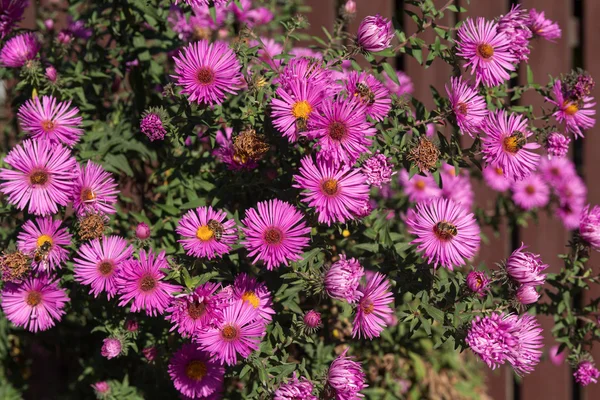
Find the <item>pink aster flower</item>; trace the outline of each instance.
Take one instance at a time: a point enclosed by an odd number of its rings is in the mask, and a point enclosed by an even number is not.
[[[600,250],[600,206],[595,206],[590,209],[590,205],[587,205],[582,214],[579,225],[579,234],[581,238],[593,248],[596,250]]]
[[[573,375],[576,382],[583,386],[587,386],[591,383],[597,383],[598,378],[600,378],[600,371],[596,368],[592,362],[588,361],[584,361],[579,363],[576,370]]]
[[[245,273],[240,273],[235,279],[232,288],[232,300],[248,304],[258,311],[259,316],[267,323],[271,321],[275,312],[273,308],[272,296],[265,283],[259,282],[254,278]]]
[[[141,240],[145,240],[149,238],[151,234],[151,229],[146,223],[142,222],[136,226],[135,231],[135,235],[137,239]]]
[[[265,25],[272,21],[274,17],[273,13],[268,8],[264,7],[259,7],[248,10],[245,17],[242,22],[245,22],[247,26],[251,28]],[[235,2],[233,2],[231,6],[235,6]]]
[[[379,52],[388,49],[394,36],[394,29],[391,21],[378,14],[377,15],[365,17],[358,28],[357,37],[357,43],[364,51],[373,52]]]
[[[471,73],[475,75],[477,86],[481,83],[489,87],[497,86],[510,79],[509,71],[515,71],[515,64],[517,60],[510,50],[511,41],[507,35],[498,31],[498,25],[492,21],[487,21],[483,18],[477,18],[477,23],[472,19],[468,18],[458,31],[457,48],[457,54],[467,60],[465,68],[471,67]]]
[[[488,113],[487,106],[484,97],[480,95],[477,89],[473,87],[468,83],[462,81],[462,77],[451,78],[451,87],[445,86],[449,99],[457,124],[462,132],[469,134],[472,138],[477,135]]]
[[[540,176],[534,173],[530,175],[526,178],[520,181],[514,182],[511,187],[512,191],[512,198],[515,203],[524,210],[528,210],[545,207],[548,203],[550,199],[550,190]]]
[[[22,18],[24,11],[29,4],[29,0],[0,0],[0,39],[2,39],[10,33],[12,29]]]
[[[52,145],[48,141],[26,140],[14,147],[3,160],[14,169],[8,169],[4,168],[0,169],[0,178],[4,181],[0,185],[0,191],[6,195],[8,202],[14,205],[20,210],[26,210],[32,214],[45,216],[58,212],[58,206],[66,206],[69,202],[72,185],[75,178],[76,162],[68,149],[58,144]]]
[[[480,229],[472,213],[468,213],[463,207],[448,199],[436,199],[428,202],[416,204],[415,209],[411,209],[407,215],[406,222],[409,232],[417,238],[410,243],[417,245],[417,250],[424,253],[424,257],[437,268],[438,264],[452,270],[454,266],[460,266],[465,264],[465,260],[473,257],[479,248],[480,242]]]
[[[346,82],[346,89],[349,95],[354,97],[366,106],[366,114],[374,120],[381,121],[387,116],[391,108],[391,99],[389,90],[377,79],[372,75],[366,72],[359,73],[354,71],[350,73]]]
[[[18,35],[12,38],[6,42],[0,51],[0,65],[5,67],[18,68],[24,66],[29,61],[35,59],[41,47],[41,44],[34,33],[29,32]]]
[[[45,70],[45,75],[48,80],[53,83],[55,83],[56,82],[58,78],[58,74],[56,69],[54,66],[50,65]]]
[[[301,133],[305,132],[308,126],[312,125],[315,117],[318,113],[317,110],[320,106],[323,96],[322,88],[303,80],[295,80],[289,82],[289,91],[282,88],[277,89],[275,98],[271,100],[273,124],[283,136],[287,138],[290,143],[297,141]]]
[[[274,82],[279,84],[284,91],[293,95],[295,85],[301,85],[301,82],[305,81],[308,88],[318,88],[318,90],[323,91],[327,94],[334,95],[332,71],[328,69],[323,68],[321,61],[304,58],[292,58],[282,70],[278,77],[274,78]]]
[[[283,48],[282,44],[278,43],[272,38],[261,37],[260,41],[256,40],[251,40],[249,45],[252,47],[260,47],[257,54],[259,59],[260,59],[269,65],[273,68],[277,68],[281,64],[282,60],[280,59],[275,59],[275,56],[281,55],[283,52]]]
[[[520,284],[535,286],[544,284],[546,275],[541,273],[550,266],[543,263],[539,254],[534,254],[530,252],[523,252],[526,247],[523,243],[518,249],[516,249],[506,261],[505,269],[508,275]]]
[[[39,217],[34,220],[28,220],[23,226],[23,230],[18,236],[17,246],[19,251],[32,257],[32,267],[37,270],[47,270],[51,271],[61,267],[61,263],[65,262],[69,256],[69,251],[64,247],[69,245],[71,241],[71,237],[66,228],[61,228],[62,221],[58,220],[54,221],[51,216],[41,218]]]
[[[298,379],[294,371],[292,378],[285,383],[280,385],[278,389],[274,393],[273,400],[293,400],[297,399],[308,400],[318,400],[318,398],[312,394],[313,390],[313,386],[312,382],[303,377]]]
[[[521,285],[517,291],[515,296],[519,303],[525,305],[532,304],[538,301],[540,297],[540,294],[536,290],[534,286],[526,285]]]
[[[293,47],[289,52],[289,54],[293,55],[297,58],[310,58],[314,59],[321,60],[323,56],[322,53],[317,50],[314,50],[310,48],[306,47]]]
[[[193,344],[186,343],[173,355],[169,361],[168,371],[176,389],[185,396],[193,399],[200,398],[205,398],[211,395],[217,391],[223,386],[223,382],[225,370],[223,366],[213,360],[209,354],[199,349]]]
[[[73,205],[79,217],[94,212],[100,212],[104,214],[112,214],[116,213],[115,204],[117,202],[118,186],[111,174],[103,169],[103,167],[88,160],[87,164],[77,166],[77,177],[72,190],[72,197]]]
[[[120,339],[115,337],[110,337],[103,340],[103,344],[101,350],[101,355],[106,358],[110,360],[110,359],[115,358],[121,355],[123,349],[123,345]]]
[[[475,197],[470,180],[469,174],[467,169],[461,169],[459,174],[457,176],[455,167],[444,162],[443,161],[441,170],[442,186],[441,194],[443,198],[453,200],[456,204],[460,204],[465,210],[469,211],[474,201],[474,197]]]
[[[221,284],[208,282],[199,286],[191,293],[175,297],[172,301],[170,306],[166,310],[167,314],[166,319],[172,323],[172,327],[170,331],[177,330],[179,334],[185,337],[190,337],[199,330],[212,324],[220,322],[223,317],[223,310],[228,304],[231,298],[231,293],[227,291],[220,291]]]
[[[391,93],[395,94],[399,97],[405,95],[411,95],[414,91],[414,85],[411,78],[407,74],[402,71],[396,71],[396,75],[398,82],[397,84],[387,73],[383,74],[384,81],[384,85]]]
[[[317,330],[323,326],[322,321],[321,314],[314,310],[310,310],[304,314],[303,322],[305,329],[312,333]]]
[[[97,297],[101,292],[106,292],[108,299],[110,299],[117,294],[117,277],[125,264],[131,257],[133,253],[133,247],[129,245],[126,240],[118,236],[104,236],[101,238],[92,240],[88,242],[81,244],[75,256],[74,263],[74,275],[77,282],[90,286],[90,293]]]
[[[167,283],[163,280],[166,275],[162,270],[169,268],[164,251],[157,256],[151,251],[140,250],[139,259],[131,259],[124,262],[116,281],[120,299],[119,306],[125,307],[131,301],[131,312],[138,312],[144,309],[147,316],[155,316],[163,313],[170,303],[171,297],[174,293],[182,290],[180,286]]]
[[[554,345],[549,349],[548,354],[550,361],[556,366],[560,366],[564,361],[566,357],[567,353],[566,349],[559,353],[559,350],[560,346],[556,345]]]
[[[381,189],[384,185],[391,182],[392,177],[395,173],[393,170],[394,166],[391,162],[391,158],[377,152],[377,153],[363,162],[361,169],[362,173],[367,177],[367,182],[369,185],[377,187]]]
[[[531,31],[534,35],[545,39],[549,41],[554,42],[561,37],[561,29],[557,23],[545,18],[544,11],[538,12],[534,9],[529,9],[529,17],[528,26]]]
[[[557,107],[557,111],[555,111],[553,115],[559,123],[564,122],[568,131],[572,133],[576,139],[579,137],[584,138],[582,130],[586,130],[592,128],[595,124],[595,120],[593,117],[596,113],[594,107],[596,104],[592,96],[584,96],[579,99],[571,99],[563,89],[561,80],[556,80],[553,87],[554,100],[546,97],[546,100]]]
[[[224,5],[228,3],[228,0],[179,0],[175,0],[175,4],[177,4],[181,1],[193,7],[198,7],[198,8],[206,6],[208,6],[212,3],[216,5]],[[207,396],[203,396],[201,397],[205,397]]]
[[[485,183],[492,189],[499,192],[503,192],[507,190],[511,187],[512,181],[505,176],[502,167],[496,167],[489,165],[483,168],[482,173]]]
[[[384,328],[388,325],[387,322],[393,313],[392,305],[394,300],[393,295],[390,290],[390,282],[383,274],[371,272],[366,272],[366,283],[360,286],[361,297],[356,308],[356,315],[353,324],[352,336],[354,337],[358,334],[359,339],[362,336],[372,339],[379,336]]]
[[[520,61],[527,61],[530,51],[529,46],[529,41],[532,37],[532,33],[528,26],[529,24],[529,16],[526,10],[522,9],[520,4],[518,5],[513,5],[508,13],[500,17],[497,26],[497,32],[506,34],[509,38],[510,44],[508,48],[511,53]]]
[[[339,261],[333,263],[324,276],[324,286],[327,293],[331,298],[347,301],[349,303],[354,303],[361,298],[362,292],[358,290],[360,281],[364,274],[364,269],[358,261],[354,258],[347,259],[346,254],[339,254]]]
[[[548,152],[548,157],[565,157],[568,152],[571,139],[557,132],[553,132],[547,137],[546,144],[546,148]]]
[[[253,264],[260,260],[264,262],[269,271],[278,268],[283,264],[287,266],[289,261],[298,261],[302,259],[301,254],[310,241],[310,235],[311,228],[306,225],[302,213],[289,203],[276,199],[257,203],[256,209],[252,208],[246,211],[246,217],[241,221],[245,225],[242,229],[246,237],[242,243],[249,252],[248,257],[254,257]]]
[[[332,398],[339,400],[355,400],[364,397],[360,391],[367,387],[365,380],[365,374],[360,363],[353,360],[353,357],[346,356],[348,349],[347,347],[341,355],[336,358],[330,365],[327,375],[327,383],[326,392],[332,391]]]
[[[238,354],[244,359],[248,357],[252,352],[258,349],[261,339],[265,333],[265,322],[260,316],[258,311],[251,305],[244,302],[235,302],[224,310],[224,317],[222,321],[214,326],[203,330],[196,335],[196,340],[202,350],[210,352],[212,357],[220,360],[221,364],[236,365],[238,358]]]
[[[539,173],[548,185],[554,188],[559,186],[564,182],[572,179],[577,176],[577,174],[574,163],[567,158],[551,158],[553,159],[542,158],[538,169]]]
[[[18,116],[22,129],[26,132],[30,134],[33,139],[46,139],[53,143],[61,143],[71,147],[78,142],[83,132],[79,127],[82,121],[81,117],[77,115],[79,111],[76,107],[71,108],[71,102],[58,102],[53,96],[42,96],[31,99],[19,108]]]
[[[159,140],[163,140],[167,133],[160,115],[156,113],[152,112],[145,112],[143,117],[140,123],[140,128],[141,132],[145,134],[151,141]]]
[[[31,332],[44,331],[51,328],[55,325],[56,321],[60,321],[65,313],[64,307],[69,300],[64,289],[58,287],[58,280],[50,278],[47,274],[43,273],[37,276],[28,278],[25,282],[17,284],[9,282],[5,284],[0,296],[2,309],[7,319],[12,322],[15,326],[22,327]]]
[[[556,210],[556,214],[562,221],[566,228],[570,230],[577,229],[579,226],[581,217],[584,211],[586,202],[587,188],[584,182],[579,176],[575,174],[570,179],[562,181],[554,188],[559,200],[559,206]]]
[[[237,155],[235,150],[232,137],[233,129],[229,127],[216,131],[216,142],[218,146],[213,152],[213,155],[226,165],[229,170],[237,171],[242,170],[251,170],[257,167],[259,165],[255,161],[249,158]]]
[[[111,392],[111,388],[108,382],[104,381],[100,381],[96,383],[91,385],[91,386],[94,390],[96,392],[96,396],[101,398]]]
[[[179,241],[188,255],[210,259],[216,258],[228,253],[231,249],[231,245],[235,243],[237,239],[237,234],[234,220],[226,220],[226,213],[222,210],[214,210],[211,206],[207,206],[188,211],[181,219],[175,231],[182,237]]]
[[[293,176],[297,183],[294,187],[303,189],[302,201],[317,210],[319,223],[325,223],[329,226],[336,221],[342,223],[354,218],[360,211],[361,204],[369,198],[369,187],[366,183],[366,177],[357,169],[353,169],[347,166],[336,168],[321,162],[315,164],[311,157],[307,156],[301,160],[300,175]]]
[[[486,162],[494,166],[502,168],[504,175],[508,178],[514,180],[520,180],[531,174],[535,170],[541,156],[531,151],[540,147],[540,145],[534,142],[528,144],[526,139],[534,134],[528,129],[528,120],[522,116],[514,113],[510,115],[503,110],[499,110],[494,113],[490,113],[484,123],[484,130],[487,134],[482,137],[482,147],[483,157]]]
[[[482,297],[489,289],[488,285],[489,287],[490,280],[483,271],[470,271],[466,278],[466,284],[470,291]]]
[[[427,201],[436,198],[441,197],[442,191],[429,173],[425,173],[425,175],[416,174],[410,177],[409,172],[403,169],[400,172],[400,184],[402,185],[404,193],[406,194],[411,202],[416,203]]]
[[[224,42],[217,42],[211,43],[205,39],[188,45],[179,53],[178,57],[174,57],[176,75],[173,75],[178,85],[183,87],[182,94],[188,94],[190,102],[195,102],[199,104],[221,104],[226,98],[228,94],[236,94],[242,82],[241,66],[232,49]]]

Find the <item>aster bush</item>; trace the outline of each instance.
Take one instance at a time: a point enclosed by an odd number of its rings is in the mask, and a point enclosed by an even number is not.
[[[310,18],[301,0],[187,0],[71,1],[67,11],[53,3],[40,8],[39,30],[29,31],[18,26],[28,0],[0,0],[0,78],[6,83],[11,119],[6,122],[0,169],[1,257],[0,392],[17,397],[52,379],[50,398],[149,399],[414,399],[443,394],[455,399],[484,396],[482,362],[492,369],[505,364],[522,377],[533,371],[546,350],[555,361],[568,354],[576,383],[595,384],[600,374],[589,352],[600,335],[597,298],[580,307],[571,300],[600,281],[587,264],[590,252],[600,250],[600,207],[586,203],[587,188],[567,154],[595,123],[594,79],[579,69],[536,83],[526,61],[540,40],[557,41],[562,30],[541,11],[516,7],[496,19],[468,18],[451,27],[434,24],[448,12],[466,12],[451,1],[438,10],[427,0],[414,0],[417,31],[408,37],[395,20],[372,14],[350,29],[358,5],[352,0],[343,3],[333,29],[313,38],[306,33]],[[504,223],[511,231],[534,220],[539,213],[552,213],[573,233],[561,272],[547,273],[548,263],[522,243],[505,261],[478,258],[487,227],[497,232]],[[410,77],[392,67],[397,56],[413,57],[425,68],[437,59],[453,66],[445,88],[431,88],[436,107],[428,109],[414,96]],[[544,349],[539,316],[552,315],[558,348]],[[493,207],[475,202],[474,185],[485,185],[498,196]],[[527,91],[546,101],[542,112],[515,102]],[[516,86],[517,70],[527,68],[528,83]],[[432,44],[420,38],[430,28],[438,35]],[[69,13],[66,22],[58,24],[58,14]]]

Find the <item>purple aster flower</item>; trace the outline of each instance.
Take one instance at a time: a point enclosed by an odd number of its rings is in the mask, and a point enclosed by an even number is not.
[[[557,132],[553,132],[547,137],[546,144],[546,148],[548,152],[548,157],[565,157],[568,152],[571,139]]]
[[[369,198],[369,187],[366,182],[366,177],[357,169],[353,169],[347,166],[336,168],[320,162],[315,165],[312,157],[308,156],[301,159],[300,175],[293,176],[297,183],[293,186],[304,190],[301,194],[303,198],[302,201],[315,208],[318,214],[318,223],[325,223],[329,226],[336,221],[342,223],[354,218],[360,211],[362,203]]]
[[[399,97],[405,95],[405,94],[409,95],[414,92],[414,85],[411,78],[407,74],[402,71],[396,71],[398,83],[395,82],[387,73],[383,74],[384,81],[384,85],[391,93],[395,94]]]
[[[333,166],[337,166],[342,163],[352,166],[363,153],[370,153],[369,148],[372,142],[369,136],[374,136],[377,131],[366,119],[366,107],[359,102],[349,99],[334,100],[328,99],[321,104],[320,113],[316,113],[313,120],[308,125],[309,132],[306,134],[311,138],[316,138],[320,148],[317,154],[317,160],[321,160]]]
[[[294,400],[298,399],[307,400],[318,400],[318,398],[312,394],[313,390],[313,386],[312,382],[303,377],[298,379],[294,371],[292,378],[285,383],[280,385],[278,389],[274,393],[273,400]]]
[[[301,254],[310,241],[310,235],[311,228],[307,226],[302,213],[289,203],[276,199],[258,203],[256,209],[252,208],[246,211],[246,217],[241,221],[245,225],[242,229],[246,237],[242,243],[249,252],[248,257],[254,257],[253,264],[260,260],[264,262],[268,270],[272,270],[278,268],[283,264],[287,266],[289,261],[298,261],[302,259]]]
[[[350,303],[355,303],[361,298],[362,292],[358,290],[360,281],[364,274],[364,269],[358,261],[354,258],[347,259],[346,254],[339,254],[339,261],[333,263],[324,276],[324,287],[330,297],[335,299],[344,300]]]
[[[357,43],[364,51],[373,52],[379,52],[385,50],[390,47],[391,41],[394,36],[394,29],[391,21],[378,14],[377,15],[365,17],[358,28],[357,39]]]
[[[179,53],[178,57],[174,57],[176,75],[173,75],[178,85],[183,87],[182,94],[188,94],[190,102],[195,102],[199,104],[220,104],[227,98],[227,93],[236,94],[242,82],[241,66],[232,49],[224,42],[217,42],[211,43],[205,39],[188,45]]]
[[[518,5],[513,5],[510,11],[505,15],[500,17],[497,27],[497,32],[506,34],[508,37],[510,42],[509,51],[520,61],[527,61],[530,50],[528,46],[533,33],[529,28],[529,16],[526,10],[522,9],[520,4]]]
[[[406,194],[411,202],[416,203],[427,201],[436,198],[441,197],[442,191],[438,186],[433,178],[429,173],[425,173],[425,175],[416,174],[410,177],[409,172],[404,169],[400,171],[400,184],[402,185],[404,193]]]
[[[252,9],[248,10],[244,19],[242,22],[245,22],[248,27],[251,28],[265,25],[272,21],[274,17],[273,13],[268,8],[264,7],[259,7]],[[232,5],[235,6],[235,2],[232,3]]]
[[[494,113],[490,113],[484,123],[484,129],[486,136],[482,137],[482,147],[483,157],[485,161],[494,166],[502,168],[504,175],[508,178],[514,180],[520,180],[531,174],[535,170],[541,156],[531,151],[540,147],[540,145],[534,142],[528,144],[526,139],[534,134],[528,129],[528,120],[521,115],[513,113],[509,114],[503,110],[499,110]]]
[[[579,363],[576,370],[573,375],[576,382],[583,386],[587,386],[591,383],[597,383],[598,378],[600,378],[600,371],[596,368],[592,362],[588,361],[584,361]]]
[[[94,390],[96,392],[96,396],[99,398],[103,398],[110,393],[111,389],[110,384],[105,381],[101,381],[96,383],[91,385],[91,386]]]
[[[207,353],[198,349],[196,345],[186,343],[173,355],[169,361],[168,371],[171,378],[176,389],[183,395],[193,399],[205,398],[220,390],[223,384],[225,369]]]
[[[352,336],[354,337],[358,334],[359,339],[362,336],[371,339],[379,337],[384,328],[388,325],[387,322],[393,313],[392,305],[394,300],[393,295],[390,290],[390,281],[382,274],[369,271],[366,274],[366,283],[360,286],[358,290],[361,294],[356,310],[356,315],[353,324]]]
[[[170,331],[177,330],[179,334],[185,337],[191,337],[199,330],[212,324],[220,322],[223,317],[223,309],[228,305],[231,298],[231,293],[227,291],[220,291],[221,284],[208,282],[197,287],[192,293],[175,297],[172,301],[170,306],[166,310],[167,314],[166,319],[172,323],[172,327]]]
[[[121,355],[123,349],[123,345],[120,339],[115,337],[104,338],[101,350],[102,356],[108,359],[116,358]]]
[[[309,332],[313,332],[322,327],[323,326],[322,322],[321,315],[320,313],[314,310],[310,310],[304,315],[303,319],[303,323],[305,327]]]
[[[12,29],[22,18],[24,11],[29,4],[29,0],[0,0],[0,39],[2,39],[10,33]]]
[[[451,87],[445,86],[449,97],[450,102],[457,124],[462,132],[469,134],[472,138],[477,135],[488,113],[487,106],[484,97],[480,95],[477,89],[473,87],[468,83],[462,81],[462,77],[451,78]]]
[[[361,169],[362,173],[367,177],[367,182],[369,185],[377,187],[381,189],[384,185],[391,182],[392,177],[395,173],[393,170],[394,166],[391,162],[391,158],[377,152],[377,153],[363,162]]]
[[[56,82],[58,78],[58,74],[57,71],[54,66],[48,66],[45,70],[45,75],[48,80],[53,83],[55,83]]]
[[[314,50],[310,48],[306,47],[293,47],[289,52],[289,54],[293,55],[297,58],[310,58],[318,60],[321,60],[323,56],[322,53],[317,50]]]
[[[0,191],[7,196],[7,201],[15,206],[20,210],[26,210],[32,214],[45,216],[58,212],[58,206],[65,206],[69,203],[72,187],[74,183],[77,165],[76,161],[72,156],[70,150],[58,144],[52,144],[44,140],[32,140],[28,139],[13,148],[4,159],[4,162],[14,169],[8,169],[4,168],[0,169],[0,179],[4,181],[0,185]]]
[[[557,111],[555,111],[553,115],[559,123],[564,122],[568,131],[572,133],[576,139],[579,137],[584,138],[582,130],[591,129],[595,124],[595,120],[593,117],[596,113],[594,107],[596,104],[593,97],[589,96],[585,96],[577,100],[573,100],[568,97],[567,93],[563,92],[562,81],[556,80],[553,87],[554,100],[546,97],[546,100],[557,107]]]
[[[166,131],[163,125],[163,122],[160,116],[156,113],[148,113],[144,115],[140,123],[140,128],[141,132],[145,134],[151,141],[159,140],[163,140],[167,132]]]
[[[137,320],[133,319],[128,319],[125,323],[125,329],[129,332],[134,333],[138,331],[139,329],[139,324]]]
[[[222,5],[227,4],[228,0],[179,0],[175,0],[175,4],[177,4],[181,1],[193,7],[197,7],[200,8],[205,6],[209,6],[212,3],[216,5]],[[203,396],[201,397],[205,397],[207,396]],[[192,397],[194,396],[189,396]]]
[[[377,79],[372,75],[366,72],[359,73],[353,70],[348,77],[346,83],[346,89],[349,95],[354,97],[366,106],[366,112],[369,117],[376,121],[382,121],[388,114],[391,108],[391,99],[389,90]]]
[[[285,92],[294,95],[295,86],[301,85],[302,82],[306,82],[307,88],[314,92],[323,91],[327,94],[334,95],[334,90],[333,79],[331,70],[323,68],[321,61],[304,58],[292,58],[288,63],[274,80],[274,83],[278,83]],[[318,104],[315,103],[312,108],[318,107]]]
[[[555,192],[559,199],[559,206],[556,210],[556,215],[560,218],[567,229],[572,230],[576,229],[579,227],[582,214],[583,214],[586,202],[587,188],[584,182],[578,175],[574,174],[570,178],[559,183],[555,188]]]
[[[55,325],[56,321],[60,321],[65,313],[64,307],[69,300],[65,290],[59,287],[57,279],[53,279],[46,274],[42,273],[35,277],[31,277],[19,284],[9,282],[4,285],[0,296],[2,309],[7,319],[12,322],[15,326],[22,327],[31,332],[45,331],[51,328]]]
[[[441,170],[442,186],[441,194],[443,198],[452,200],[457,204],[461,205],[466,211],[469,211],[474,201],[474,194],[467,169],[461,169],[459,174],[457,176],[455,167],[444,162],[443,161]]]
[[[534,9],[529,9],[529,17],[528,26],[532,33],[536,36],[543,38],[552,42],[561,37],[561,29],[557,23],[545,18],[544,11],[538,12]]]
[[[471,67],[471,73],[476,75],[476,85],[482,83],[486,86],[490,87],[497,86],[510,79],[509,71],[515,71],[515,64],[517,60],[510,50],[511,42],[510,38],[505,34],[498,31],[498,27],[496,23],[492,21],[487,21],[483,18],[477,18],[477,23],[472,19],[468,18],[458,30],[457,49],[457,54],[467,60],[465,68]]]
[[[67,29],[74,37],[87,40],[91,37],[93,32],[91,28],[86,27],[85,20],[78,20],[74,21],[70,15],[68,18],[68,27]]]
[[[272,306],[272,296],[265,283],[259,282],[254,278],[245,273],[240,273],[235,279],[232,288],[232,300],[248,304],[258,311],[260,317],[267,323],[272,320],[272,316],[275,312]]]
[[[513,200],[518,206],[524,210],[528,210],[545,207],[548,203],[550,199],[550,189],[538,174],[533,173],[521,181],[513,182],[511,187]]]
[[[108,299],[110,299],[117,294],[117,278],[125,262],[129,260],[133,253],[133,247],[129,245],[126,240],[118,236],[104,236],[99,239],[94,239],[81,245],[75,256],[74,263],[74,275],[77,282],[90,286],[90,293],[97,297],[101,292],[106,292]]]
[[[23,231],[19,233],[17,244],[19,251],[32,257],[32,265],[33,269],[38,270],[50,271],[60,268],[62,264],[69,258],[69,252],[65,247],[71,244],[71,237],[66,228],[61,228],[62,221],[58,220],[54,221],[51,216],[26,221],[23,227]]]
[[[506,261],[505,269],[509,276],[519,283],[525,285],[535,286],[544,284],[546,275],[541,273],[550,266],[543,263],[539,254],[534,254],[530,252],[523,252],[526,247],[523,243],[518,249],[516,249]]]
[[[463,207],[448,199],[436,199],[425,203],[417,203],[414,209],[409,210],[406,220],[409,232],[417,238],[410,243],[417,245],[417,250],[424,253],[424,257],[437,268],[438,264],[452,270],[454,266],[460,266],[465,264],[465,259],[470,259],[478,251],[480,243],[480,229],[472,213],[468,213]]]
[[[322,88],[303,80],[295,79],[289,83],[289,91],[282,88],[277,89],[275,98],[271,100],[273,124],[283,136],[287,138],[290,143],[297,141],[301,133],[305,132],[309,126],[312,126],[314,119],[318,113],[317,111],[323,98]]]
[[[567,158],[551,158],[553,159],[542,158],[538,170],[545,182],[551,187],[555,188],[561,185],[562,183],[572,179],[577,176],[575,166],[573,162]]]
[[[516,298],[521,304],[525,305],[532,304],[538,301],[540,297],[540,295],[536,290],[534,286],[526,285],[521,285],[516,293]]]
[[[265,333],[265,322],[260,316],[258,310],[251,305],[245,302],[235,302],[224,310],[224,316],[222,321],[214,326],[203,329],[196,336],[196,340],[202,350],[210,352],[211,356],[223,363],[230,365],[236,365],[238,358],[238,354],[244,359],[248,357],[252,352],[258,350],[260,342]]]
[[[367,387],[365,380],[365,374],[360,363],[353,360],[353,357],[346,356],[348,349],[347,347],[341,355],[336,358],[330,365],[327,375],[327,383],[326,392],[332,392],[330,398],[334,398],[337,400],[353,400],[361,398],[365,396],[359,393],[362,390]]]
[[[147,316],[155,316],[163,313],[170,303],[171,297],[174,293],[181,291],[181,286],[170,284],[164,281],[166,274],[162,271],[169,268],[164,251],[157,256],[150,249],[148,252],[141,250],[139,254],[139,260],[131,259],[124,262],[121,268],[121,271],[117,277],[116,282],[120,298],[119,306],[123,307],[132,301],[131,308],[131,312],[138,312],[144,309]]]
[[[478,271],[470,271],[466,278],[466,284],[470,291],[482,297],[489,289],[489,285],[490,281],[484,272]]]
[[[507,190],[511,187],[512,181],[505,176],[502,167],[496,167],[489,165],[483,168],[482,173],[485,182],[488,186],[494,190],[499,192],[503,192]]]
[[[579,225],[579,236],[593,248],[600,251],[600,206],[595,206],[590,209],[590,205],[587,205],[582,214]]]
[[[155,346],[152,346],[142,349],[142,353],[145,359],[149,362],[153,362],[156,358],[158,354],[158,350]]]
[[[260,41],[256,40],[251,40],[249,44],[250,47],[260,47],[257,54],[259,59],[263,61],[269,65],[274,69],[281,65],[282,59],[275,59],[275,57],[283,53],[283,45],[277,42],[271,38],[261,37]]]
[[[41,47],[41,44],[34,33],[29,32],[21,34],[12,38],[6,42],[0,52],[0,65],[5,67],[18,68],[24,66],[29,61],[35,59]]]
[[[146,223],[142,222],[136,226],[135,233],[137,239],[141,240],[145,240],[149,238],[151,234],[151,232],[150,228]]]
[[[559,350],[560,346],[556,345],[554,345],[549,349],[548,354],[550,360],[555,366],[559,366],[562,365],[566,357],[567,353],[566,349],[559,353]]]
[[[72,190],[72,196],[73,206],[76,211],[78,216],[83,216],[90,213],[100,212],[104,214],[112,214],[116,213],[115,205],[117,201],[118,186],[111,174],[103,169],[103,167],[88,160],[87,164],[77,166],[77,177]]]
[[[237,233],[234,219],[226,220],[226,213],[222,210],[215,210],[211,206],[207,207],[201,207],[189,211],[182,217],[177,226],[176,231],[182,238],[177,242],[181,243],[187,255],[210,259],[216,258],[228,253],[237,239]]]
[[[257,167],[258,165],[256,161],[248,157],[236,153],[232,137],[233,129],[229,127],[216,131],[216,142],[218,146],[213,152],[212,154],[222,162],[226,164],[229,170],[237,171],[242,170],[251,170]]]

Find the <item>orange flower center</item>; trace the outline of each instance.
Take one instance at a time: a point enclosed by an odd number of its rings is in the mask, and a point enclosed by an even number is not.
[[[241,300],[246,301],[252,305],[255,309],[259,307],[260,301],[259,297],[252,291],[247,291],[242,295]]]
[[[567,115],[572,116],[576,114],[579,110],[577,104],[573,103],[567,103],[569,104],[565,107],[564,111]]]
[[[31,173],[29,177],[30,183],[33,185],[42,185],[48,182],[49,175],[44,171],[40,170]]]
[[[114,269],[114,265],[111,261],[107,260],[101,262],[98,266],[98,271],[102,274],[100,275],[106,276],[110,275],[113,271]]]
[[[221,331],[222,336],[225,340],[230,341],[236,338],[237,336],[237,329],[231,325],[226,325]]]
[[[338,191],[338,184],[337,180],[333,179],[327,179],[322,182],[321,186],[323,190],[326,194],[331,196],[335,195]]]
[[[275,245],[281,243],[283,236],[282,231],[276,228],[271,227],[269,228],[268,228],[264,234],[264,239],[267,243],[271,245]]]
[[[347,129],[345,125],[341,122],[335,121],[329,125],[329,135],[331,139],[335,140],[340,141],[345,137],[347,133]]]
[[[188,305],[188,315],[194,320],[199,318],[204,314],[206,307],[204,303],[205,302],[198,302],[194,301]]]
[[[295,118],[298,119],[300,118],[306,120],[312,111],[312,108],[310,104],[306,100],[302,100],[295,103],[292,108],[292,113]]]
[[[55,125],[53,121],[49,120],[44,120],[46,121],[42,121],[41,124],[42,128],[46,133],[52,131]]]
[[[477,50],[477,55],[485,59],[487,59],[491,58],[494,54],[494,48],[490,45],[485,43],[483,44],[478,45]]]
[[[456,107],[457,108],[457,112],[462,115],[466,115],[468,111],[468,109],[467,104],[463,103],[464,102],[459,102]]]
[[[424,190],[426,186],[426,183],[422,180],[417,180],[415,183],[415,188],[418,190]]]
[[[530,195],[532,195],[536,192],[535,187],[531,185],[527,185],[525,189],[526,193]]]
[[[94,201],[92,200],[96,199],[96,195],[91,188],[85,188],[81,191],[81,195],[80,197],[82,202],[90,201]]]
[[[213,71],[208,67],[203,67],[198,71],[197,75],[197,79],[200,84],[204,85],[208,85],[213,83],[214,81],[215,75]]]
[[[141,282],[140,287],[143,292],[148,292],[152,290],[156,287],[156,279],[149,275],[147,275],[142,278]]]
[[[207,372],[207,367],[205,363],[199,360],[191,360],[187,365],[185,369],[186,376],[191,379],[197,382],[201,380],[206,376]]]
[[[27,295],[26,302],[28,305],[33,307],[36,306],[41,303],[42,299],[41,293],[38,291],[30,291]]]

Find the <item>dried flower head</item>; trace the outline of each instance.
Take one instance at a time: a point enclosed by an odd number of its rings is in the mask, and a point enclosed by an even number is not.
[[[79,220],[78,225],[78,234],[81,241],[85,241],[94,239],[99,238],[104,234],[106,225],[105,217],[100,214],[92,213],[84,217]]]
[[[2,274],[2,280],[16,283],[21,281],[30,274],[31,268],[29,257],[20,251],[16,251],[11,253],[4,253],[2,257],[0,257],[0,270]]]
[[[252,128],[241,132],[234,140],[233,145],[235,156],[242,160],[249,160],[258,161],[262,159],[269,150],[269,145],[264,140],[264,136],[256,133]]]
[[[424,137],[421,137],[417,146],[410,150],[408,158],[411,162],[415,163],[421,172],[427,171],[435,167],[440,154],[440,152],[433,142]]]

